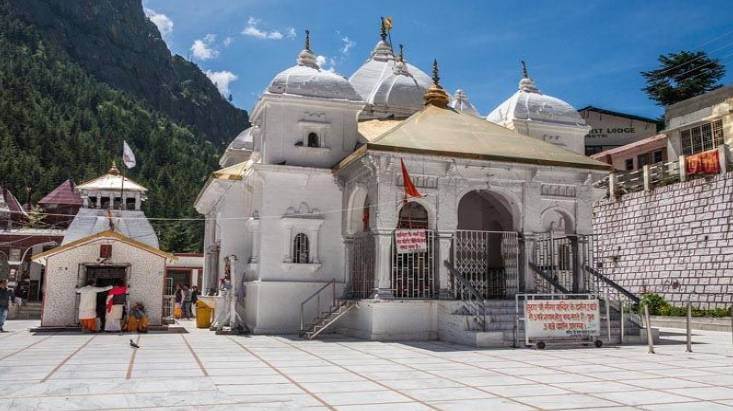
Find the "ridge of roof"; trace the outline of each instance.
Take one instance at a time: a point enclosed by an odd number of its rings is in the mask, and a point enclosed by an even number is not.
[[[68,179],[62,183],[41,199],[37,204],[49,204],[72,205],[82,205],[82,200],[80,195],[76,192],[74,182],[70,179]]]
[[[578,112],[585,111],[593,111],[604,114],[627,118],[640,121],[653,123],[657,124],[658,120],[653,119],[646,117],[614,111],[600,108],[590,105],[583,108],[577,110]]]
[[[79,239],[35,255],[32,257],[32,261],[36,262],[69,249],[78,247],[103,238],[112,238],[129,245],[149,252],[170,260],[174,260],[176,259],[175,255],[161,250],[139,241],[133,239],[113,230],[105,230]]]

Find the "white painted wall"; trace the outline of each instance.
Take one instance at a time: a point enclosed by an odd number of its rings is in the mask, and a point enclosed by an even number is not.
[[[112,258],[107,261],[109,265],[128,265],[129,304],[141,302],[145,305],[151,325],[161,325],[163,283],[165,268],[164,258],[113,239],[101,239],[85,245],[77,247],[49,257],[47,263],[42,319],[41,326],[72,326],[77,322],[78,314],[75,308],[76,294],[75,289],[84,283],[82,264],[97,265],[100,244],[112,244]]]

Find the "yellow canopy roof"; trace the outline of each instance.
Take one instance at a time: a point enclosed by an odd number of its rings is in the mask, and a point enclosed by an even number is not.
[[[608,171],[611,167],[607,164],[552,144],[527,136],[477,117],[459,112],[449,108],[441,108],[428,104],[423,110],[413,115],[395,127],[366,143],[366,150],[388,151],[436,155],[477,159],[601,170]],[[353,160],[353,155],[341,162],[340,167]]]

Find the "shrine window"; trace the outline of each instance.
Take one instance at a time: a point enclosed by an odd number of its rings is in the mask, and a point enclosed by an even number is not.
[[[293,237],[293,263],[298,264],[307,264],[310,262],[309,257],[309,240],[307,235],[303,233],[299,233]]]
[[[318,134],[312,132],[308,134],[307,139],[307,146],[310,147],[320,147],[320,143]]]

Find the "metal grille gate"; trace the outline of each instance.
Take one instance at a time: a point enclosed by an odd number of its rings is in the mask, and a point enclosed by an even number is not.
[[[518,237],[517,232],[468,230],[457,230],[453,240],[453,260],[455,269],[486,299],[495,298],[502,298],[517,293],[519,285],[519,274],[518,261],[519,256]],[[454,297],[460,299],[465,299],[463,287],[456,287],[455,280],[451,278]]]
[[[350,290],[347,296],[350,298],[355,298],[359,299],[371,297],[375,292],[376,287],[375,278],[375,239],[373,234],[369,232],[362,232],[355,235],[352,240],[351,259],[351,283]]]
[[[436,262],[434,253],[435,247],[435,236],[433,230],[425,230],[427,246],[427,251],[421,252],[397,254],[396,243],[393,233],[392,246],[391,283],[392,293],[395,298],[403,298],[426,299],[433,298],[437,296],[435,285]]]
[[[597,284],[585,273],[584,266],[593,267],[593,242],[591,236],[581,235],[554,235],[550,233],[536,235],[533,256],[533,263],[547,275],[564,288],[571,292],[592,292],[597,291]],[[536,274],[535,278],[537,293],[552,293],[556,290],[548,281]]]

